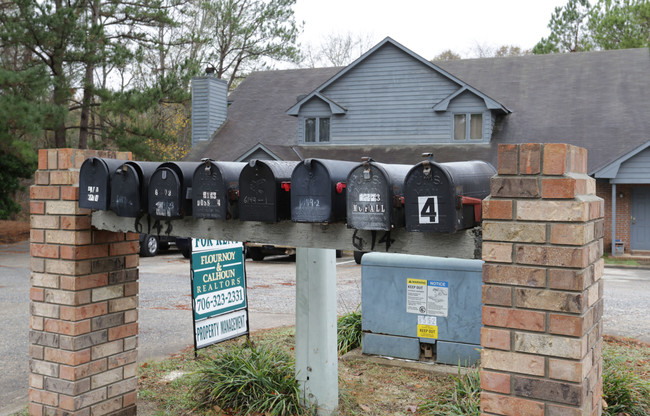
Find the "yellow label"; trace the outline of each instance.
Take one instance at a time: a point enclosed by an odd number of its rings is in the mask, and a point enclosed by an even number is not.
[[[407,279],[407,285],[422,285],[426,286],[427,284],[427,280],[417,279],[409,279],[411,278]]]
[[[437,339],[438,337],[438,326],[428,325],[417,325],[417,329],[418,337],[423,338],[428,338]]]

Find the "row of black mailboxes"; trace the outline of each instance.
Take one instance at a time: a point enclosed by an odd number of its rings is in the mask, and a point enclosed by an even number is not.
[[[206,160],[199,162],[141,162],[89,157],[81,166],[79,206],[96,210],[113,210],[118,216],[137,217],[147,213],[157,219],[169,220],[186,216],[221,220],[234,219],[272,223],[284,220],[315,223],[347,222],[348,227],[363,230],[389,230],[394,227],[406,227],[408,231],[452,232],[473,227],[480,221],[480,201],[489,194],[490,178],[497,173],[490,164],[480,161],[437,163],[430,158],[416,165],[381,164],[366,158],[362,163],[324,159],[308,159],[300,162],[286,161],[253,160],[247,163]]]

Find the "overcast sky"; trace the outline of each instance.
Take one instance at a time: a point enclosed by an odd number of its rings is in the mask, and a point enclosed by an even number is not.
[[[448,48],[466,58],[477,44],[489,47],[515,45],[530,50],[541,38],[549,35],[548,23],[555,7],[564,6],[568,0],[365,0],[298,0],[295,9],[296,21],[304,21],[304,31],[299,41],[304,45],[311,43],[317,46],[323,36],[331,33],[338,34],[350,33],[372,38],[374,44],[388,36],[425,58],[430,59]]]

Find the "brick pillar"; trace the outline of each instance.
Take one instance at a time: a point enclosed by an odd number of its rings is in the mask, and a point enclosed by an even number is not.
[[[601,415],[602,367],[603,259],[603,200],[595,196],[595,180],[586,175],[587,157],[585,149],[563,144],[522,144],[518,145],[500,145],[498,151],[498,175],[491,179],[491,195],[483,204],[483,282],[483,312],[481,376],[481,408],[484,415],[551,416]]]
[[[35,175],[35,185],[30,188],[31,232],[31,296],[29,407],[29,415],[136,415],[137,378],[138,282],[138,235],[95,230],[91,226],[90,210],[78,208],[78,188],[79,168],[86,158],[92,156],[131,158],[129,153],[103,152],[68,149],[44,149],[39,151],[38,170]]]

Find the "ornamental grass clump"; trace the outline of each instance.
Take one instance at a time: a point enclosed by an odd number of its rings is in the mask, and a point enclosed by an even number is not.
[[[469,369],[466,374],[460,375],[460,366],[458,377],[454,377],[454,386],[448,392],[442,400],[433,399],[424,401],[418,408],[418,414],[437,416],[478,416],[481,414],[480,409],[480,397],[481,393],[480,382],[480,373],[479,369],[474,367]]]
[[[629,368],[630,361],[627,356],[619,354],[613,350],[605,348],[603,352],[603,415],[610,416],[617,416],[621,415],[632,416],[645,416],[650,415],[650,382],[643,379]]]
[[[201,363],[190,391],[201,407],[217,407],[239,415],[261,414],[277,416],[310,414],[309,410],[299,403],[300,392],[298,383],[295,379],[295,361],[286,353],[272,346],[247,344],[236,346]]]
[[[339,355],[343,355],[352,350],[361,346],[362,332],[362,327],[361,314],[358,310],[356,311],[350,312],[343,315],[337,320],[337,346]]]

